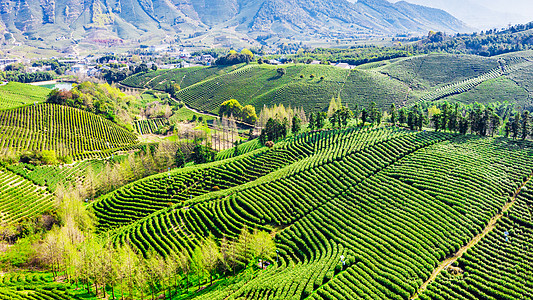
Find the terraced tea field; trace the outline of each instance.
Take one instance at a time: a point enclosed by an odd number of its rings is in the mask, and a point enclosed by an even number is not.
[[[0,111],[0,148],[22,151],[29,150],[53,150],[59,155],[70,155],[76,158],[86,158],[105,151],[112,151],[122,149],[129,149],[137,144],[137,136],[112,122],[91,113],[68,107],[50,104],[41,104],[35,106],[31,106],[8,110]]]
[[[453,265],[437,277],[436,281],[430,284],[427,289],[420,295],[420,299],[442,299],[446,297],[452,297],[456,299],[533,299],[533,196],[531,189],[533,185],[530,181],[517,196],[509,212],[499,220],[492,231],[476,245],[467,252]]]
[[[219,289],[206,294],[198,299],[224,299],[228,297],[252,299],[280,298],[287,299],[358,299],[362,298],[405,299],[412,297],[442,261],[468,243],[487,226],[490,219],[498,214],[517,190],[533,171],[532,144],[528,142],[515,142],[502,138],[484,138],[428,132],[414,132],[391,128],[353,128],[301,134],[277,144],[271,149],[264,148],[233,158],[197,167],[191,167],[152,177],[133,183],[99,199],[93,206],[99,221],[99,232],[111,234],[116,244],[128,242],[144,253],[155,251],[163,255],[171,253],[173,249],[190,251],[208,235],[213,234],[217,239],[237,236],[243,227],[272,231],[279,251],[279,261],[244,285]],[[422,297],[431,297],[432,286]],[[531,262],[524,261],[526,269],[531,267]],[[341,263],[341,255],[345,257],[345,264]]]
[[[26,218],[31,218],[40,214],[46,211],[55,209],[54,197],[47,191],[45,187],[36,185],[20,176],[0,167],[0,224],[13,224]]]

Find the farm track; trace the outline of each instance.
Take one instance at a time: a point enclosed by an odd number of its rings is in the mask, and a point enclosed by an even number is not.
[[[446,259],[439,264],[434,270],[431,275],[420,287],[417,292],[409,299],[413,300],[418,299],[421,293],[426,290],[427,286],[435,280],[442,270],[446,269],[459,259],[467,251],[473,247],[482,239],[489,233],[494,229],[499,220],[503,217],[504,213],[508,211],[514,204],[516,202],[516,198],[525,185],[532,179],[533,172],[527,179],[514,193],[511,201],[506,203],[502,209],[502,211],[491,219],[485,228],[481,233],[476,236],[464,246],[457,251],[453,256]]]

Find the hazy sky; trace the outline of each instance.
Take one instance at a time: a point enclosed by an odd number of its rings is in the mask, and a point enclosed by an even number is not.
[[[443,9],[470,25],[478,29],[484,29],[503,26],[510,24],[525,23],[533,21],[533,0],[406,0],[407,2]],[[388,0],[391,2],[397,2],[401,0]]]

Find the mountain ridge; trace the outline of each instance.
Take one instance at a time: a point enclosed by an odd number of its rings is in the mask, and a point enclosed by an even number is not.
[[[168,41],[181,41],[202,36],[202,42],[215,44],[216,37],[244,38],[254,40],[260,35],[266,35],[295,40],[318,39],[368,38],[410,33],[424,34],[429,30],[440,30],[450,32],[458,32],[466,29],[465,24],[444,11],[402,2],[393,4],[383,0],[361,0],[355,3],[344,0],[257,0],[253,1],[235,0],[133,0],[127,4],[122,0],[42,0],[38,1],[20,0],[0,0],[1,28],[4,34],[3,39],[4,44],[10,44],[9,35],[16,36],[16,40],[43,47],[55,40],[55,47],[62,48],[82,42],[110,45],[126,43],[159,43],[163,40]]]

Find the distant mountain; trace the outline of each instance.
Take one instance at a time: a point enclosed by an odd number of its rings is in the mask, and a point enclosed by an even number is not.
[[[444,10],[479,30],[487,29],[506,26],[510,23],[513,24],[519,24],[533,21],[533,1],[523,0],[509,0],[505,1],[501,0],[405,0],[410,3],[433,7]],[[399,0],[390,0],[390,2],[396,2]]]
[[[449,32],[465,31],[465,24],[444,11],[403,2],[393,4],[385,0],[361,0],[354,3],[343,0],[123,0],[0,0],[1,28],[6,45],[21,42],[47,48],[52,41],[56,49],[67,48],[76,43],[88,43],[94,45],[113,45],[118,46],[137,43],[155,44],[165,40],[189,40],[199,43],[209,44],[224,43],[226,39],[253,40],[259,36],[288,38],[296,41],[314,39],[364,38],[409,33],[425,33],[429,30],[441,30]]]

